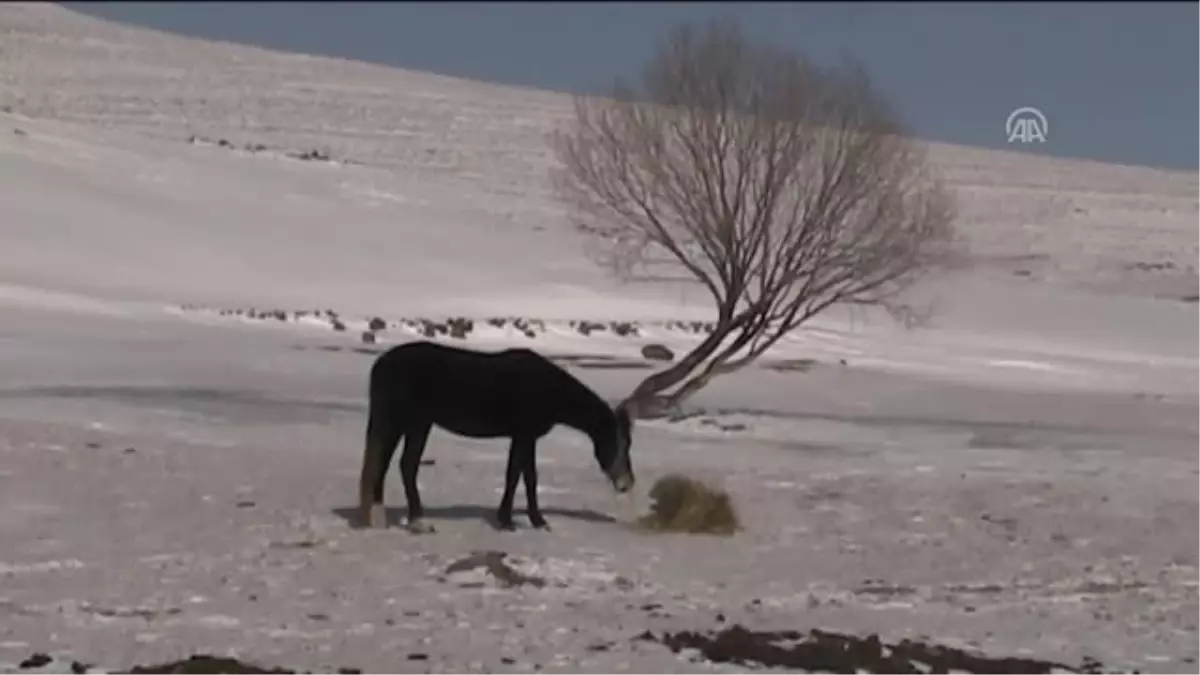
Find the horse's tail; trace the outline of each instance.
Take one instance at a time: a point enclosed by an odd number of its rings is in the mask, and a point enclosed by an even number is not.
[[[388,417],[393,411],[387,411],[385,403],[386,393],[383,386],[384,382],[381,364],[382,359],[377,359],[370,372],[368,391],[368,415],[364,443],[364,448],[360,478],[360,496],[359,503],[360,517],[366,526],[383,526],[377,520],[383,518],[382,505],[381,484],[387,469],[385,464],[388,451],[385,431]]]
[[[370,508],[375,502],[375,486],[379,480],[379,473],[387,469],[380,466],[383,449],[377,429],[376,414],[371,409],[368,413],[368,420],[366,432],[360,477],[360,496],[359,503],[361,515],[365,524],[370,525]]]

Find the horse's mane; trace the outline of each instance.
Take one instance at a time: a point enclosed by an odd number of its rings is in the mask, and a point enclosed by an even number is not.
[[[554,388],[562,393],[570,392],[567,401],[558,396],[552,403],[558,408],[564,423],[590,435],[600,434],[614,417],[612,408],[609,403],[584,382],[561,366],[539,355],[537,356],[549,366],[546,372],[551,373],[559,386]]]

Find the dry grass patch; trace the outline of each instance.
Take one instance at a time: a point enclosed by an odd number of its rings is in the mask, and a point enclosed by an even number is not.
[[[659,479],[651,489],[649,494],[653,502],[650,513],[643,516],[635,522],[638,527],[649,532],[667,532],[697,534],[731,535],[741,529],[737,513],[728,494],[724,491],[706,484],[700,480],[677,474],[670,474]]]

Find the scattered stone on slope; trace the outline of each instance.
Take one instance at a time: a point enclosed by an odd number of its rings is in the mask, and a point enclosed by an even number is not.
[[[1078,668],[1050,661],[1021,657],[990,657],[954,648],[928,644],[906,639],[894,644],[885,644],[874,634],[864,637],[813,630],[806,635],[798,631],[753,631],[736,624],[723,630],[709,634],[687,631],[656,636],[648,630],[633,639],[657,642],[678,653],[684,650],[696,650],[710,661],[750,667],[758,665],[796,670],[847,673],[942,673],[955,672],[978,673],[1038,673],[1069,672],[1102,673],[1102,665],[1089,658]]]
[[[457,339],[464,339],[474,330],[474,322],[470,319],[463,317],[452,317],[446,321],[446,326],[450,336]]]
[[[763,368],[779,372],[807,372],[819,363],[814,359],[802,358],[800,359],[785,359],[773,361],[767,361],[762,364]]]
[[[52,662],[53,659],[47,654],[38,652],[33,654],[28,658],[24,660],[19,664],[19,668],[24,670],[29,669],[39,668]]]
[[[675,357],[674,352],[663,344],[653,343],[642,346],[641,353],[646,360],[663,361],[673,361]]]
[[[621,337],[638,336],[640,333],[639,326],[632,322],[612,322],[610,325],[611,332]]]
[[[1158,262],[1150,262],[1140,261],[1132,263],[1126,265],[1126,269],[1134,269],[1142,271],[1168,271],[1176,269],[1176,265],[1169,260]]]
[[[544,323],[539,320],[534,320],[517,317],[510,320],[511,326],[524,334],[526,338],[533,339],[537,337],[533,327],[537,326],[543,333],[545,329]]]
[[[291,152],[287,153],[287,156],[295,159],[306,161],[332,161],[329,153],[316,149],[300,152]]]
[[[327,324],[336,332],[345,332],[350,329],[345,319],[332,309],[303,310],[219,309],[184,304],[179,306],[181,310],[214,313],[220,316],[285,322],[310,317],[315,318]],[[450,338],[466,340],[475,332],[476,320],[461,315],[438,320],[422,317],[401,318],[394,320],[393,325],[428,339]],[[605,357],[610,362],[600,363],[597,359],[575,365],[586,368],[642,369],[655,367],[651,362],[673,362],[677,356],[672,349],[660,343],[648,343],[641,348],[642,359],[628,359],[618,362]],[[615,321],[567,320],[562,322],[567,328],[584,336],[596,333],[608,333],[621,338],[636,339],[642,336],[642,325],[632,321]],[[508,328],[532,341],[547,332],[547,322],[541,319],[511,316],[505,317],[495,316],[478,320],[496,328]],[[713,322],[665,320],[653,324],[672,332],[696,335],[708,334],[715,330]],[[380,316],[363,317],[367,329],[359,334],[361,343],[374,344],[378,342],[378,334],[388,328],[388,322]],[[795,359],[776,362],[765,362],[761,367],[782,371],[805,371],[818,364],[813,359]]]
[[[579,321],[572,320],[567,324],[570,328],[575,330],[584,336],[588,336],[591,332],[598,331],[602,331],[606,330],[606,326],[604,324],[587,320]]]

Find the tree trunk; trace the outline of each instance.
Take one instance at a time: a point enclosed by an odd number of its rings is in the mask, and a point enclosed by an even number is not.
[[[729,334],[745,320],[741,317],[730,321],[718,323],[713,332],[699,345],[687,354],[678,362],[664,370],[649,376],[638,385],[623,404],[634,418],[642,417],[642,413],[648,413],[660,407],[661,400],[656,395],[684,380],[713,354]],[[675,398],[671,396],[667,400]]]
[[[717,376],[735,372],[754,360],[752,359],[740,359],[733,367],[729,366],[729,359],[737,352],[735,351],[710,361],[704,369],[693,377],[685,381],[676,391],[656,397],[655,406],[665,411],[675,407],[707,386]]]
[[[688,398],[692,396],[708,385],[712,379],[716,376],[718,370],[709,365],[704,371],[689,379],[678,389],[671,393],[664,396],[663,403],[664,407],[674,408]]]

